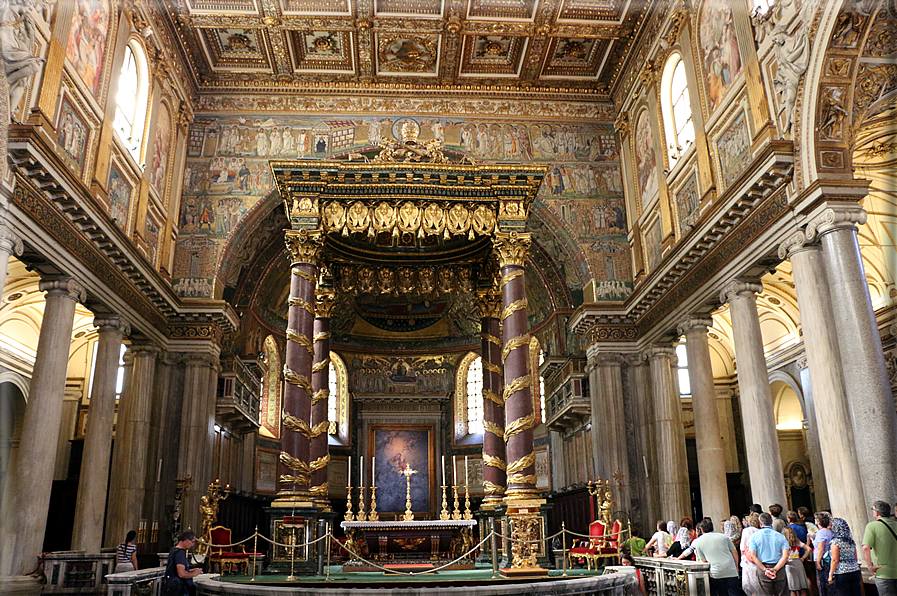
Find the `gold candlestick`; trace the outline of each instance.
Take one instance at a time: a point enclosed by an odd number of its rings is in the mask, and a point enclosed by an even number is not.
[[[347,510],[345,516],[345,521],[355,521],[355,517],[353,513],[352,506],[352,488],[350,484],[347,488]]]
[[[359,495],[358,512],[356,516],[357,521],[366,521],[367,517],[365,511],[364,495],[365,487],[361,486],[363,487],[359,487]]]
[[[463,517],[465,520],[469,520],[473,519],[472,514],[470,507],[469,490],[469,485],[465,485],[465,509]]]
[[[403,521],[413,521],[414,517],[411,507],[410,480],[411,475],[417,473],[417,471],[413,470],[407,464],[402,473],[406,478],[406,510],[403,517]]]
[[[453,486],[454,508],[452,515],[452,520],[458,520],[462,519],[460,508],[459,494],[457,486]]]
[[[451,519],[451,514],[447,508],[447,486],[443,485],[442,487],[442,509],[440,515],[440,520],[445,521]]]
[[[367,520],[372,522],[379,521],[379,516],[376,510],[376,486],[371,486],[371,499],[370,512],[368,513]]]

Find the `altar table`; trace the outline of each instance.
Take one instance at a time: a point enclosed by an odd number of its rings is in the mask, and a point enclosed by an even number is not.
[[[448,563],[473,547],[473,530],[477,520],[415,520],[410,521],[344,521],[340,524],[347,534],[347,544],[353,551],[363,553],[365,558],[381,565],[390,564],[415,564],[430,563],[437,567]],[[375,571],[375,568],[353,557],[344,567],[344,571]],[[475,568],[473,556],[467,556],[446,569],[471,569]],[[361,551],[366,546],[367,554]]]

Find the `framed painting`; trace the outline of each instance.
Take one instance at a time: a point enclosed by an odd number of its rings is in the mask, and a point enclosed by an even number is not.
[[[263,494],[275,494],[277,491],[277,467],[279,455],[279,451],[260,447],[256,447],[255,478],[255,492]]]
[[[717,152],[719,161],[719,168],[722,188],[726,189],[737,179],[746,168],[751,161],[750,146],[750,133],[743,109],[736,116],[716,141]]]
[[[61,150],[59,153],[65,163],[75,171],[79,177],[83,174],[89,138],[91,131],[85,121],[74,106],[68,94],[64,94],[61,101],[57,122],[57,141]]]
[[[434,437],[435,429],[433,425],[372,425],[369,430],[368,450],[369,456],[375,456],[373,474],[374,482],[378,489],[377,494],[378,511],[384,513],[397,513],[404,512],[406,508],[406,478],[403,472],[407,466],[416,472],[410,476],[411,508],[418,518],[426,519],[435,509],[436,475],[434,448]]]

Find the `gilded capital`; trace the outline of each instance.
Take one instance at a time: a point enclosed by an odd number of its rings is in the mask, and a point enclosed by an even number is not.
[[[838,229],[851,228],[855,228],[856,224],[862,225],[866,223],[867,219],[867,213],[865,209],[858,205],[854,204],[847,204],[825,209],[811,220],[807,225],[806,230],[807,239],[812,241],[819,235]]]
[[[786,238],[780,245],[778,249],[778,255],[780,259],[788,259],[794,254],[801,251],[810,249],[813,247],[810,243],[804,230],[797,230]]]
[[[94,317],[93,325],[99,329],[99,332],[117,332],[124,336],[130,335],[130,326],[117,315]]]
[[[321,318],[330,318],[335,305],[335,292],[332,290],[323,290],[320,289],[316,291],[315,316]]]
[[[496,232],[493,248],[498,257],[500,267],[513,266],[518,266],[523,267],[531,241],[531,234],[522,232],[512,231],[508,233],[500,232]]]
[[[309,264],[316,265],[323,245],[323,239],[322,232],[318,230],[311,231],[303,229],[301,230],[287,230],[285,233],[285,240],[286,246],[290,253],[293,264]]]
[[[726,284],[720,293],[720,301],[726,303],[738,296],[743,296],[748,295],[754,298],[760,293],[763,291],[763,286],[759,279],[735,279]]]
[[[46,280],[39,282],[39,289],[46,292],[50,295],[60,295],[76,302],[84,303],[87,297],[86,290],[80,283],[71,278],[59,278]]]
[[[501,296],[491,291],[484,291],[478,293],[476,301],[476,307],[480,318],[500,318],[502,307]]]
[[[689,331],[696,329],[700,330],[706,334],[708,329],[714,324],[712,318],[706,317],[699,317],[689,315],[680,320],[677,326],[677,331],[680,335],[684,335]]]

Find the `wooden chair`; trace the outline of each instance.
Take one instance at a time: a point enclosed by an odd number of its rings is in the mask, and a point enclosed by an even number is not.
[[[589,526],[589,539],[579,546],[572,548],[568,551],[568,558],[569,566],[572,567],[575,559],[584,558],[588,569],[592,569],[592,566],[604,540],[605,526],[601,521],[595,520]]]
[[[210,566],[208,571],[212,571],[217,567],[218,572],[222,574],[240,572],[244,575],[248,574],[250,557],[257,556],[262,556],[262,553],[247,553],[242,545],[235,546],[212,546],[209,555]],[[231,530],[222,526],[215,526],[210,531],[210,541],[212,545],[227,545],[232,543]]]

